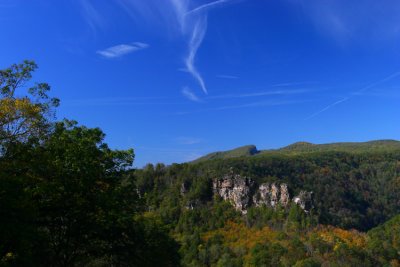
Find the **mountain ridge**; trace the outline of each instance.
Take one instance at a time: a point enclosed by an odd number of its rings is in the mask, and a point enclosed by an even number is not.
[[[299,153],[322,152],[334,151],[339,152],[367,152],[391,150],[395,150],[400,149],[400,141],[392,139],[382,139],[380,140],[374,140],[362,142],[339,142],[316,144],[304,141],[299,141],[277,149],[272,149],[258,150],[255,145],[247,145],[234,148],[230,150],[211,152],[192,161],[189,163],[197,163],[210,160],[246,157],[259,156],[269,154],[295,154]]]

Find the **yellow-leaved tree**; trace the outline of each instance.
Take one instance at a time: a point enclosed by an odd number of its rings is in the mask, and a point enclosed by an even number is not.
[[[51,119],[54,115],[54,108],[60,104],[58,98],[50,98],[47,94],[51,87],[46,83],[33,83],[30,81],[32,77],[32,73],[37,69],[37,65],[32,61],[26,60],[19,64],[14,64],[6,69],[0,70],[0,141],[1,155],[5,153],[9,144],[17,142],[25,142],[31,139],[39,138],[48,131]]]

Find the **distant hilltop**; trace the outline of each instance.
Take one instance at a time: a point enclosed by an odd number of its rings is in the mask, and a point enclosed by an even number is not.
[[[400,141],[394,140],[372,140],[374,141],[360,142],[344,142],[321,144],[315,144],[303,141],[294,143],[278,149],[260,150],[259,151],[255,145],[248,145],[239,147],[231,150],[214,152],[201,157],[191,162],[196,163],[211,160],[256,156],[270,154],[294,154],[312,152],[326,152],[330,151],[345,152],[366,152],[383,151],[388,150],[388,151],[400,149]]]

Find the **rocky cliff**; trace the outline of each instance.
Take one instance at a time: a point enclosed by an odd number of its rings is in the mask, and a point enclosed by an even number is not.
[[[245,214],[247,212],[247,208],[251,205],[251,200],[252,190],[254,186],[254,182],[250,178],[244,177],[231,173],[220,179],[215,179],[213,182],[213,189],[214,193],[220,195],[224,200],[228,200],[233,204],[235,208]]]
[[[290,200],[287,184],[284,183],[280,184],[271,183],[273,184],[264,183],[259,186],[258,190],[253,196],[253,202],[255,206],[260,206],[264,205],[272,207],[279,205],[286,207],[289,204]]]
[[[280,206],[285,207],[289,206],[290,202],[292,201],[299,205],[304,210],[307,212],[312,208],[312,192],[302,191],[291,200],[287,184],[283,183],[265,183],[261,184],[257,187],[255,183],[251,178],[245,177],[235,174],[231,171],[230,173],[221,178],[214,179],[213,184],[213,188],[214,194],[217,194],[225,200],[230,201],[235,208],[236,209],[246,215],[248,207],[252,206],[256,206],[258,207],[264,205],[270,207]]]

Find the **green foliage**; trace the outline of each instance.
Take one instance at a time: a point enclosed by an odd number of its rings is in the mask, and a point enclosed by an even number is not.
[[[370,230],[368,234],[370,238],[369,249],[373,255],[378,255],[381,263],[384,263],[389,261],[394,260],[400,261],[400,215],[398,215],[393,218],[382,225]]]
[[[281,259],[281,257],[288,251],[278,243],[265,243],[263,244],[258,244],[252,248],[251,252],[251,259],[249,263],[249,266],[259,267],[278,266],[282,266]]]
[[[139,170],[131,169],[134,158],[133,150],[111,150],[104,141],[105,134],[98,128],[90,129],[71,121],[53,122],[53,109],[59,102],[46,96],[50,87],[45,83],[28,86],[37,64],[28,60],[0,72],[0,266],[250,266],[400,266],[400,242],[400,142],[388,140],[359,143],[343,143],[318,145],[302,142],[277,150],[259,151],[253,146],[246,146],[230,151],[213,153],[189,164],[150,164]],[[294,203],[285,207],[250,207],[246,216],[235,210],[231,204],[213,193],[212,181],[231,171],[254,179],[255,185],[267,182],[287,183],[291,198],[303,190],[314,192],[313,209],[307,213]],[[28,90],[18,98],[16,92],[27,86]]]
[[[297,261],[294,267],[319,267],[322,265],[315,259],[311,258],[307,258],[302,260]]]
[[[9,235],[13,232],[2,232],[3,247],[1,249],[4,255],[10,254],[15,255],[15,264],[27,258],[29,252],[38,265],[55,266],[66,266],[92,264],[102,262],[106,265],[143,266],[155,266],[162,263],[166,266],[176,266],[178,262],[177,245],[162,229],[161,224],[157,224],[150,219],[141,219],[142,204],[136,193],[136,188],[133,178],[125,173],[133,161],[133,150],[121,151],[112,150],[103,142],[104,134],[98,129],[91,129],[80,126],[73,122],[67,121],[55,124],[53,133],[39,146],[29,150],[30,156],[25,155],[7,160],[11,167],[23,164],[28,167],[20,174],[24,179],[21,183],[14,186],[6,183],[6,199],[1,199],[7,209],[2,209],[2,213],[11,221],[1,220],[2,230],[10,228],[16,231],[23,227],[25,232],[32,228],[32,233],[36,235],[32,240],[22,231],[16,235]],[[26,228],[22,219],[9,216],[17,212],[31,220]],[[37,213],[30,216],[25,210],[28,204],[33,206]],[[17,235],[23,235],[16,241],[29,244],[24,247],[12,241]],[[13,195],[22,191],[20,198],[14,199]],[[12,173],[16,169],[7,169],[3,173]],[[40,247],[34,246],[41,239]],[[10,180],[2,179],[3,184]],[[11,200],[17,201],[14,205]],[[13,221],[16,225],[10,226]]]
[[[24,189],[24,183],[21,177],[9,177],[0,172],[0,258],[0,266],[28,266],[34,257],[35,246],[40,245],[41,237],[35,225],[35,220],[37,217],[37,211],[30,198],[28,193]]]
[[[49,109],[59,103],[56,99],[48,99],[46,92],[50,89],[46,84],[33,85],[28,91],[31,97],[15,98],[15,91],[28,82],[36,65],[32,62],[27,61],[0,72],[1,95],[0,120],[0,146],[2,150],[0,154],[0,266],[179,266],[178,244],[168,235],[168,231],[156,216],[146,216],[144,203],[138,195],[135,178],[130,172],[134,157],[133,150],[112,150],[103,141],[105,134],[99,129],[80,126],[74,121],[52,122],[48,116]],[[157,166],[155,171],[160,172],[161,166]]]
[[[50,85],[43,83],[29,84],[33,72],[37,69],[37,65],[32,61],[25,60],[22,64],[15,64],[10,67],[0,71],[0,144],[1,154],[7,153],[7,147],[16,142],[26,142],[31,139],[42,137],[48,131],[53,113],[53,108],[58,106],[59,100],[55,98],[49,98],[47,93],[50,89]]]
[[[221,266],[247,265],[252,258],[258,264],[271,264],[258,261],[257,254],[268,253],[268,248],[252,250],[256,244],[265,244],[256,237],[265,234],[265,239],[284,248],[284,252],[279,259],[279,264],[285,266],[319,266],[323,265],[340,266],[369,266],[377,263],[386,264],[394,264],[397,259],[391,245],[385,244],[385,253],[379,250],[379,241],[369,240],[365,236],[337,228],[320,231],[319,224],[326,224],[348,229],[368,230],[400,212],[397,201],[400,197],[400,150],[396,141],[380,141],[371,143],[320,145],[300,144],[289,149],[265,152],[252,156],[201,161],[197,163],[173,165],[165,167],[163,173],[153,174],[152,168],[139,169],[135,174],[143,184],[152,184],[144,194],[144,200],[154,212],[161,214],[169,213],[174,208],[173,217],[163,216],[163,223],[167,223],[181,245],[182,266]],[[250,207],[245,217],[234,211],[230,203],[211,196],[211,183],[213,179],[222,177],[232,169],[235,173],[251,177],[257,185],[265,182],[287,183],[291,197],[304,190],[313,192],[313,209],[307,214],[298,205],[291,205],[287,208],[277,207]],[[247,227],[224,232],[209,238],[210,233],[226,228],[229,222],[244,223]],[[227,236],[232,236],[236,241],[231,241]],[[303,148],[312,146],[312,150]],[[253,258],[250,251],[255,253]]]
[[[259,153],[255,145],[247,145],[247,146],[243,146],[232,150],[219,152],[214,152],[199,158],[194,161],[193,162],[193,163],[197,163],[209,160],[222,159],[236,158],[237,157],[252,156],[258,153]]]

